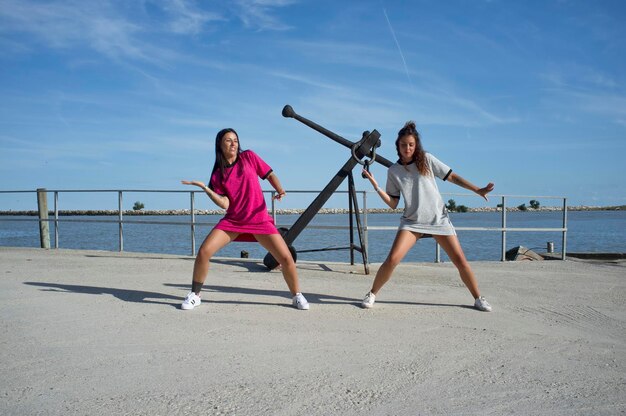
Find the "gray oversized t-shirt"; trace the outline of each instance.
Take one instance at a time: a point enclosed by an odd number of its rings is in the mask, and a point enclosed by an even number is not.
[[[398,198],[402,195],[405,204],[405,208],[400,224],[399,229],[427,234],[444,235],[457,235],[448,216],[448,212],[439,192],[435,177],[446,180],[452,169],[429,153],[425,153],[431,174],[423,176],[419,173],[415,164],[403,165],[399,162],[392,165],[388,170],[386,189],[388,195]]]

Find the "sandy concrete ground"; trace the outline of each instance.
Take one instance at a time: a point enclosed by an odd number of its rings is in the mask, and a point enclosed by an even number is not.
[[[253,415],[453,415],[604,415],[626,414],[626,268],[623,263],[603,264],[574,261],[512,262],[473,262],[483,293],[495,308],[491,314],[471,309],[472,300],[451,264],[403,264],[380,294],[374,310],[363,310],[358,306],[374,276],[363,276],[362,267],[343,264],[303,262],[298,265],[303,291],[312,305],[309,311],[294,310],[280,272],[267,272],[259,261],[219,259],[213,264],[200,307],[192,311],[179,310],[180,301],[188,291],[193,262],[191,257],[86,251],[0,248],[0,415],[190,415],[194,414]]]

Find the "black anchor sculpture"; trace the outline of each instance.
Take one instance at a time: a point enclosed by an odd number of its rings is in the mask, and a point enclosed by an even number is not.
[[[351,264],[354,264],[353,249],[362,253],[365,274],[369,274],[369,267],[367,259],[367,251],[363,244],[363,235],[352,171],[357,164],[361,164],[367,169],[375,161],[389,168],[393,163],[383,157],[376,155],[376,149],[381,145],[379,132],[375,130],[364,132],[360,141],[352,142],[303,117],[297,114],[290,105],[286,105],[282,111],[282,115],[287,118],[293,118],[299,121],[351,150],[351,156],[313,201],[289,229],[281,228],[281,233],[288,246],[294,260],[296,260],[297,252],[291,245],[346,178],[348,178],[350,222],[350,238]],[[271,270],[277,267],[278,263],[271,254],[267,253],[263,261],[264,265]],[[352,215],[353,211],[355,215],[360,246],[353,244],[353,230]],[[367,156],[370,160],[364,160]]]

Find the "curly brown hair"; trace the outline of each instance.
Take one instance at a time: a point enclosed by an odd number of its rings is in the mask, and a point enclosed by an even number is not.
[[[399,143],[400,139],[406,136],[412,136],[416,142],[416,147],[413,155],[413,159],[418,171],[422,175],[429,175],[431,174],[429,166],[427,162],[426,153],[421,143],[420,135],[416,128],[416,125],[414,121],[407,121],[403,128],[399,130],[397,138],[395,142],[396,150],[399,158],[401,159],[401,155],[399,147]]]

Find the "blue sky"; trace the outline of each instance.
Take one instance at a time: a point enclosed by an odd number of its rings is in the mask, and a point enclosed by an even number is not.
[[[247,0],[220,1],[162,0],[123,1],[91,0],[60,1],[0,0],[0,190],[57,189],[191,189],[179,184],[181,179],[207,179],[213,163],[213,145],[216,132],[225,126],[237,129],[243,148],[256,150],[274,169],[287,189],[320,190],[351,155],[348,150],[300,123],[280,116],[284,104],[291,104],[298,113],[355,142],[364,130],[377,129],[382,135],[381,155],[395,161],[394,139],[406,120],[415,120],[422,134],[424,147],[478,186],[494,181],[496,195],[567,196],[569,205],[626,205],[626,24],[626,4],[622,1],[379,1]],[[61,194],[61,209],[115,207],[116,195]],[[129,195],[125,199],[127,205],[141,199],[149,209],[188,207],[185,194]],[[33,208],[33,195],[0,195],[1,209]],[[305,207],[313,197],[291,194],[281,203],[282,207]],[[386,169],[379,165],[372,170],[383,184]],[[465,192],[449,184],[440,184],[442,192]],[[357,189],[370,190],[369,184],[356,176]],[[477,196],[465,202],[470,206],[485,206]],[[343,198],[331,200],[328,206],[346,206]],[[382,206],[373,193],[368,200],[369,206]],[[557,205],[561,202],[538,198],[542,205]],[[200,208],[215,208],[201,197]]]

